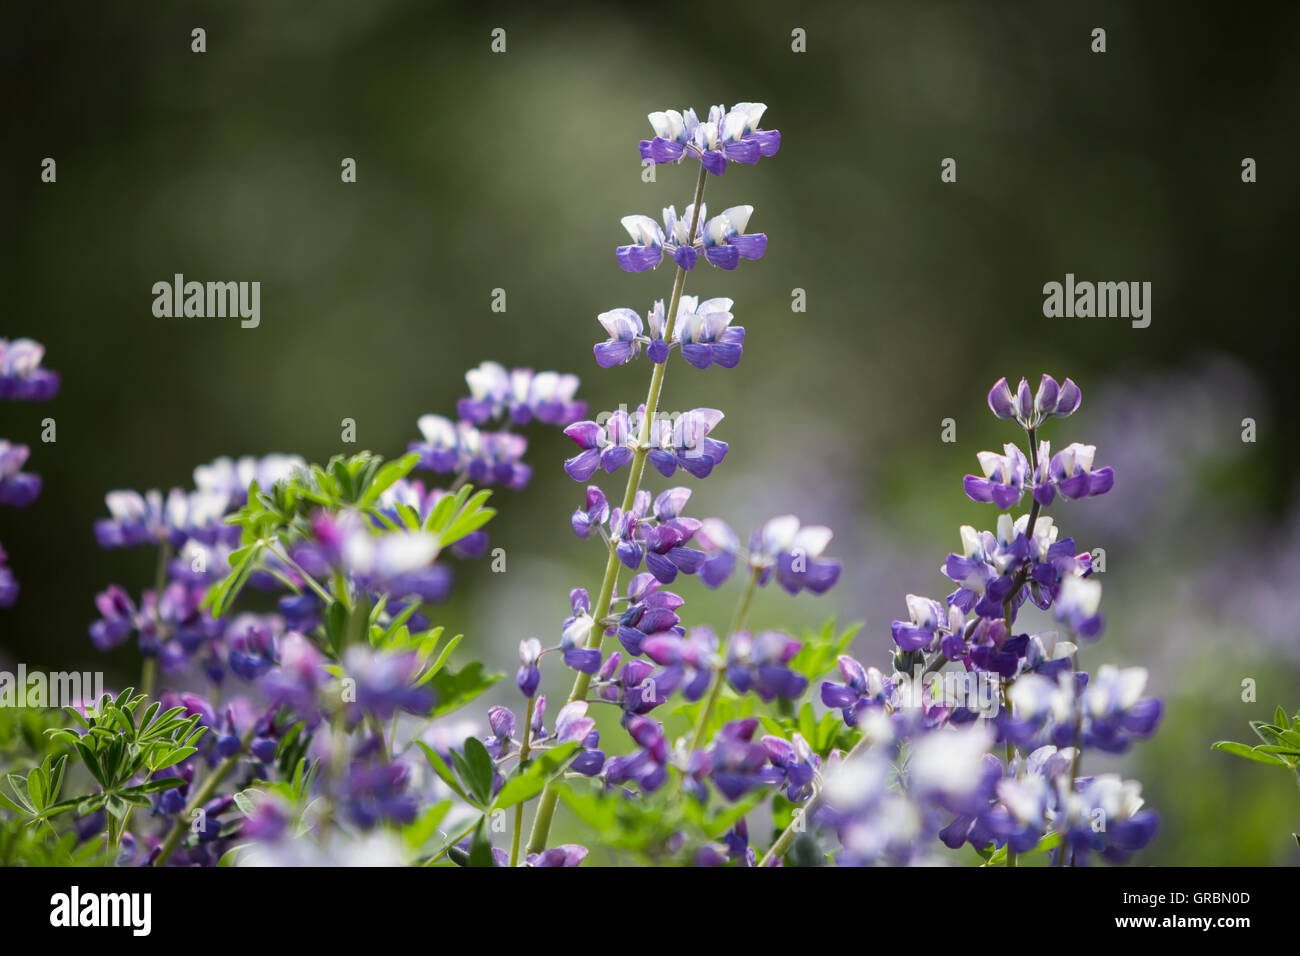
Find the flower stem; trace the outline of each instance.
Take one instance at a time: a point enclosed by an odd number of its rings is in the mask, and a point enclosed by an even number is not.
[[[529,696],[528,701],[519,756],[519,773],[523,773],[530,751],[530,739],[531,727],[534,711],[535,696]],[[520,801],[516,806],[515,821],[510,862],[510,867],[516,867],[518,863],[521,836],[523,825],[523,809],[525,801]]]
[[[164,637],[161,615],[162,594],[167,582],[167,567],[172,551],[170,541],[164,541],[159,548],[155,574],[153,615],[159,645]],[[156,680],[159,649],[155,654],[144,657],[140,682],[141,692],[147,697],[152,698]]]
[[[740,602],[737,607],[727,636],[719,650],[719,664],[713,668],[709,691],[694,728],[689,751],[693,752],[701,747],[705,735],[724,681],[723,677],[730,640],[743,626],[756,590],[760,569],[753,569]]]
[[[239,749],[219,765],[206,779],[187,804],[173,825],[152,865],[158,867],[163,865],[181,841],[193,811],[209,800],[219,785],[235,767],[251,742],[256,728],[255,722],[242,737]]]
[[[653,365],[645,406],[621,508],[625,514],[633,508],[644,470],[653,421],[657,414],[667,363],[667,358],[664,363]],[[604,575],[592,616],[597,623],[586,641],[586,648],[599,648],[605,628],[599,624],[608,614],[618,579],[620,562],[615,550],[611,548],[607,560]],[[530,854],[544,851],[558,798],[558,792],[552,783],[547,785],[541,794],[526,850]],[[687,271],[679,266],[675,276],[669,305],[666,313],[665,342],[671,344]],[[698,222],[707,173],[702,164],[696,186],[689,234],[693,240]],[[568,702],[585,699],[591,678],[589,674],[578,672]]]

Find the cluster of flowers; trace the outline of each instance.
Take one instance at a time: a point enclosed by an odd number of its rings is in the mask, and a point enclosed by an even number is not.
[[[57,373],[42,366],[44,347],[34,340],[24,338],[12,340],[0,339],[0,400],[32,401],[47,401],[57,393],[60,381]],[[0,439],[0,506],[23,508],[31,504],[40,495],[41,481],[39,475],[22,470],[30,454],[28,446]],[[8,564],[5,549],[0,544],[0,608],[13,605],[17,600],[19,585]]]
[[[976,850],[1008,859],[1038,849],[1049,850],[1057,863],[1083,864],[1092,853],[1118,863],[1149,842],[1157,829],[1157,814],[1143,807],[1139,784],[1111,774],[1081,776],[1081,755],[1090,749],[1115,754],[1155,732],[1163,711],[1160,700],[1143,696],[1148,676],[1144,669],[1103,666],[1092,675],[1078,669],[1078,644],[1017,629],[1018,613],[1026,600],[1054,614],[1073,636],[1094,640],[1101,634],[1100,593],[1088,552],[1080,552],[1039,509],[1053,502],[1055,490],[1071,500],[1104,493],[1114,483],[1110,468],[1092,470],[1093,446],[1070,445],[1046,466],[1047,442],[1035,445],[1036,431],[1048,417],[1067,417],[1080,406],[1080,389],[1068,379],[1061,386],[1045,374],[1035,395],[1023,379],[1014,394],[1003,379],[990,391],[989,406],[999,418],[1015,419],[1029,436],[1030,456],[1009,443],[1005,455],[980,454],[986,477],[966,476],[965,487],[970,499],[1009,508],[1021,499],[1001,492],[1008,487],[1032,491],[1031,510],[1018,518],[1002,513],[995,533],[962,527],[963,552],[950,554],[941,570],[957,586],[943,602],[908,594],[908,619],[892,622],[896,670],[889,677],[846,656],[839,659],[844,681],[822,683],[822,702],[841,711],[846,725],[862,728],[863,746],[828,770],[824,795],[813,808],[813,818],[837,830],[843,862],[899,864],[934,861],[934,839],[953,849],[969,842]],[[969,700],[953,699],[926,685],[906,700],[916,667],[931,675],[950,660],[1002,692],[995,713],[981,717]]]
[[[158,550],[158,583],[135,600],[124,588],[113,584],[95,598],[100,617],[88,628],[93,645],[104,652],[135,636],[146,667],[143,684],[151,692],[152,667],[161,670],[165,687],[156,695],[165,708],[180,707],[206,730],[196,753],[167,770],[187,782],[156,797],[152,813],[170,823],[197,798],[190,781],[211,776],[197,771],[238,757],[243,781],[275,779],[275,766],[299,733],[304,743],[301,755],[343,820],[359,831],[411,821],[418,809],[447,795],[442,782],[422,778],[396,754],[379,728],[403,714],[427,716],[435,704],[429,656],[436,634],[427,639],[424,606],[446,600],[454,581],[444,553],[471,559],[487,552],[487,533],[476,528],[443,545],[426,526],[433,512],[461,508],[467,482],[522,488],[529,478],[525,438],[507,429],[535,422],[564,427],[584,412],[584,405],[574,400],[577,378],[486,363],[466,375],[471,394],[459,402],[453,447],[431,441],[430,415],[419,420],[426,441],[413,443],[409,464],[451,476],[448,488],[431,488],[405,475],[384,484],[367,507],[326,501],[289,517],[291,537],[268,544],[240,584],[267,596],[253,600],[271,610],[226,613],[213,602],[214,592],[236,577],[251,543],[239,518],[260,499],[274,504],[288,485],[313,482],[312,468],[295,455],[219,459],[195,469],[192,490],[110,492],[106,498],[109,516],[95,523],[96,540],[105,548],[152,546]],[[296,859],[294,812],[282,801],[266,801],[243,821],[229,794],[203,799],[206,828],[179,846],[167,846],[167,829],[124,838],[120,863],[214,864],[229,847],[250,837],[259,843],[254,860],[279,863]],[[374,608],[370,623],[396,633],[395,642],[335,644],[341,624],[331,616],[345,607]],[[103,811],[78,822],[83,840],[105,831]],[[312,731],[338,723],[350,736],[341,750],[336,738]]]
[[[586,403],[573,400],[579,383],[576,376],[551,371],[538,373],[522,368],[510,370],[490,360],[465,374],[472,394],[457,402],[458,422],[435,414],[422,416],[417,423],[423,440],[411,443],[410,450],[419,453],[421,467],[440,474],[451,474],[480,486],[500,484],[514,491],[525,487],[531,476],[531,467],[521,461],[527,449],[527,439],[509,429],[535,422],[562,427],[572,424],[586,412]],[[500,430],[490,431],[482,427],[502,422]]]

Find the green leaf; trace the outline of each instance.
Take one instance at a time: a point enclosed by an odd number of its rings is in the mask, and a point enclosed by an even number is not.
[[[416,820],[402,828],[402,838],[407,848],[413,852],[419,852],[438,831],[438,827],[452,807],[452,801],[443,801],[430,807],[420,816]]]
[[[463,639],[463,635],[457,635],[450,639],[426,673],[416,681],[416,686],[420,686],[429,681],[433,680],[445,665],[450,655]]]
[[[457,671],[445,666],[431,681],[438,701],[430,716],[435,717],[455,710],[477,697],[502,678],[502,674],[483,674],[483,666],[480,662],[474,661]]]
[[[482,805],[487,805],[491,800],[494,771],[493,762],[482,741],[472,736],[465,739],[462,751],[452,751],[452,755],[462,778],[472,793]]]
[[[173,777],[158,778],[150,780],[138,786],[130,789],[136,792],[148,794],[184,786],[186,782],[183,778],[172,776]]]
[[[468,864],[471,867],[494,867],[494,862],[491,843],[487,835],[486,818],[484,818],[475,829],[470,848]]]
[[[1288,766],[1287,762],[1281,758],[1237,742],[1229,741],[1218,741],[1212,745],[1212,749],[1218,750],[1261,763],[1280,766]]]
[[[539,776],[527,773],[512,777],[507,781],[499,792],[494,803],[494,809],[507,809],[520,803],[531,799],[541,793],[545,786],[545,780]]]
[[[558,783],[555,790],[568,807],[585,823],[599,833],[606,833],[615,827],[617,822],[618,805],[616,799],[601,792],[589,791],[585,793],[580,793],[566,783]]]
[[[417,741],[425,754],[435,772],[455,793],[467,802],[474,803],[459,783],[455,775],[442,759],[439,754],[423,741]]]
[[[418,464],[420,457],[419,453],[410,453],[400,458],[384,465],[378,471],[359,503],[360,508],[368,508],[390,487],[397,481],[407,475]]]
[[[535,796],[541,792],[549,781],[581,747],[578,742],[572,741],[540,752],[536,759],[507,781],[499,792],[493,805],[493,809],[506,809]]]

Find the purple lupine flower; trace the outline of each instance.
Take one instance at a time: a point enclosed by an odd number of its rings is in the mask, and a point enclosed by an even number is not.
[[[681,269],[692,270],[700,254],[713,266],[727,270],[734,269],[741,258],[758,260],[766,253],[767,235],[744,233],[754,208],[748,205],[732,207],[706,221],[707,210],[702,203],[694,235],[688,238],[689,222],[694,216],[694,208],[688,205],[683,219],[678,219],[672,206],[663,211],[667,232],[651,217],[640,215],[626,216],[620,221],[633,242],[616,248],[616,256],[621,267],[627,272],[641,272],[656,268],[667,254]]]
[[[92,643],[98,651],[106,651],[121,644],[135,629],[136,608],[128,594],[118,585],[110,585],[106,590],[95,596],[95,604],[102,617],[90,625],[89,632]]]
[[[1139,782],[1121,779],[1117,774],[1102,774],[1094,777],[1079,778],[1074,793],[1067,793],[1057,811],[1065,830],[1064,845],[1052,853],[1069,852],[1075,864],[1086,862],[1087,854],[1096,852],[1110,863],[1123,863],[1134,852],[1146,846],[1154,837],[1159,825],[1158,815],[1154,811],[1145,810]],[[1106,820],[1106,827],[1100,830],[1093,825],[1096,819]]]
[[[164,500],[161,491],[151,490],[142,495],[133,491],[114,491],[107,494],[105,499],[111,518],[95,521],[95,535],[100,546],[105,548],[128,547],[146,543],[157,544],[168,542],[175,548],[181,548],[191,537],[207,543],[213,543],[230,530],[223,520],[229,508],[229,499],[221,493],[206,491],[185,492],[174,487]]]
[[[470,428],[461,430],[458,434],[462,459],[462,470],[470,480],[480,485],[499,483],[511,490],[522,490],[531,478],[532,467],[520,461],[527,449],[527,440],[521,435],[509,431],[485,432]]]
[[[356,724],[366,712],[381,720],[390,720],[399,710],[416,714],[427,714],[433,703],[432,693],[427,686],[413,686],[421,665],[415,652],[388,652],[355,645],[347,649],[343,659],[343,671],[355,681],[355,700],[347,702],[350,722]]]
[[[24,445],[15,445],[0,439],[0,505],[22,508],[30,505],[39,495],[41,488],[41,480],[39,475],[20,471],[29,456],[29,448]]]
[[[1014,717],[1009,723],[1010,732],[1021,742],[1033,741],[1050,743],[1060,747],[1075,746],[1116,754],[1125,752],[1133,739],[1144,739],[1154,734],[1163,715],[1163,702],[1157,698],[1143,697],[1148,678],[1147,670],[1139,667],[1122,668],[1104,664],[1090,680],[1087,675],[1062,671],[1052,678],[1038,674],[1023,674],[1011,688]]]
[[[666,781],[669,750],[662,726],[656,720],[631,713],[625,722],[625,727],[640,749],[635,753],[606,760],[603,773],[606,785],[617,786],[630,781],[638,784],[645,793],[655,792]]]
[[[1064,497],[1074,500],[1104,494],[1112,488],[1114,483],[1113,470],[1109,466],[1094,470],[1093,465],[1096,449],[1096,445],[1086,445],[1076,442],[1067,446],[1055,454],[1046,467],[1047,479],[1043,486],[1048,489],[1057,489]],[[1050,504],[1053,496],[1049,491],[1042,496],[1035,495],[1043,506]]]
[[[616,248],[616,256],[621,267],[627,272],[640,272],[655,268],[662,262],[664,255],[665,235],[661,225],[649,216],[637,214],[623,217],[621,223],[631,238],[631,243]]]
[[[846,681],[842,684],[824,680],[821,686],[821,700],[827,707],[840,710],[846,726],[852,727],[857,725],[864,711],[871,709],[882,709],[893,692],[894,678],[886,679],[876,667],[864,668],[857,660],[847,655],[840,655],[838,661],[841,673]]]
[[[705,370],[713,364],[725,368],[734,368],[742,357],[745,328],[732,325],[732,300],[725,298],[712,298],[697,305],[695,297],[682,296],[674,337],[681,345],[683,358],[694,367]]]
[[[205,465],[196,466],[193,473],[195,489],[203,494],[210,494],[227,501],[227,510],[240,507],[247,501],[248,490],[255,481],[262,490],[267,490],[277,483],[290,479],[295,473],[307,469],[306,461],[297,455],[269,454],[263,457],[245,456],[235,460],[228,457],[220,457]]]
[[[445,598],[448,587],[447,570],[433,563],[439,552],[439,544],[435,536],[425,531],[380,531],[358,513],[350,510],[334,514],[320,511],[311,518],[311,537],[293,547],[293,558],[311,575],[321,577],[337,571],[345,574],[361,588],[399,598],[418,596],[423,599],[433,601]]]
[[[665,478],[671,477],[679,467],[697,478],[706,478],[717,464],[723,462],[728,450],[728,444],[708,437],[725,416],[720,410],[709,408],[699,408],[680,414],[676,419],[658,418],[651,423],[648,460]],[[637,413],[638,422],[644,414],[643,406]]]
[[[594,485],[588,485],[586,492],[585,507],[575,510],[571,519],[571,524],[575,533],[580,538],[586,539],[590,534],[592,529],[601,527],[607,522],[610,516],[610,508],[606,497],[601,489]]]
[[[1021,500],[1029,478],[1029,463],[1023,452],[1013,443],[1005,443],[1003,455],[986,451],[977,454],[985,477],[967,475],[964,479],[964,490],[971,499],[978,502],[993,502],[1000,510],[1007,510]]]
[[[647,318],[649,327],[648,354],[652,361],[661,364],[666,361],[672,348],[681,346],[684,359],[696,367],[703,369],[715,364],[727,368],[735,367],[741,357],[745,332],[743,327],[731,327],[733,300],[721,296],[701,301],[696,297],[683,295],[680,299],[671,342],[666,339],[667,331],[666,311],[662,300],[657,300]]]
[[[570,593],[571,616],[565,620],[562,626],[561,647],[564,663],[569,667],[584,673],[593,674],[600,668],[602,657],[598,647],[587,647],[586,643],[594,626],[594,621],[590,614],[591,606],[589,595],[585,588],[575,588]]]
[[[649,313],[645,325],[634,310],[622,308],[603,313],[597,317],[609,335],[607,340],[594,346],[597,363],[606,368],[626,363],[636,356],[644,344],[651,361],[661,365],[669,356],[672,348],[681,347],[685,360],[701,370],[715,364],[727,368],[735,367],[742,355],[745,332],[743,327],[731,326],[733,299],[721,297],[700,301],[698,297],[684,295],[679,298],[678,312],[670,342],[667,338],[666,310],[662,299],[656,300]],[[649,334],[644,334],[647,324]]]
[[[1014,593],[1013,614],[1028,599],[1043,610],[1053,605],[1064,579],[1091,574],[1091,557],[1086,553],[1074,554],[1074,539],[1057,540],[1058,530],[1050,517],[1039,516],[1032,539],[1027,537],[1028,514],[1014,520],[1007,513],[998,518],[997,532],[978,532],[971,526],[962,526],[963,552],[949,554],[942,571],[960,587],[948,597],[949,604],[987,618],[1001,617],[1004,613],[1004,601]],[[1016,585],[1024,574],[1028,575],[1029,588],[1017,590]]]
[[[1083,692],[1079,706],[1086,717],[1081,745],[1113,753],[1124,752],[1133,738],[1145,738],[1154,734],[1163,715],[1163,702],[1157,698],[1143,698],[1149,673],[1141,667],[1117,668],[1112,665],[1103,665],[1095,673]]]
[[[12,606],[16,602],[19,590],[19,586],[16,579],[7,564],[7,555],[2,545],[0,547],[0,608]]]
[[[772,764],[783,772],[787,789],[786,796],[792,802],[800,802],[811,796],[814,790],[814,780],[820,771],[821,763],[820,757],[814,753],[803,736],[796,731],[792,736],[792,741],[773,735],[766,735],[760,740]]]
[[[958,585],[958,590],[949,596],[949,603],[968,611],[972,609],[982,617],[999,617],[1003,612],[1002,602],[1014,591],[1014,574],[1029,557],[1029,544],[1023,533],[1017,533],[1010,515],[999,516],[997,536],[988,531],[978,532],[973,526],[963,525],[960,530],[963,552],[949,554],[942,569],[944,574]]]
[[[602,700],[618,704],[626,715],[635,716],[647,713],[667,700],[667,696],[652,678],[655,667],[650,661],[635,659],[623,663],[616,676],[610,676],[620,660],[621,656],[617,651],[608,657],[600,672],[600,686],[598,692]]]
[[[1061,583],[1055,605],[1057,618],[1067,624],[1073,632],[1084,638],[1094,640],[1100,636],[1103,624],[1099,610],[1101,594],[1101,583],[1092,578],[1077,576],[1066,577]]]
[[[313,643],[298,633],[289,631],[280,642],[278,667],[267,674],[261,686],[271,702],[286,707],[311,728],[320,719],[319,704],[320,696],[329,679],[323,656]]]
[[[1081,402],[1081,393],[1077,385],[1068,377],[1060,386],[1051,376],[1044,374],[1036,393],[1032,393],[1026,379],[1022,378],[1016,390],[1012,391],[1005,377],[1001,379],[991,388],[988,397],[989,407],[998,418],[1007,419],[1013,418],[1025,429],[1037,428],[1049,417],[1067,417],[1077,410]]]
[[[620,467],[629,463],[634,455],[629,443],[632,436],[629,418],[626,410],[620,409],[610,415],[603,424],[590,420],[573,423],[564,429],[564,433],[584,450],[564,463],[564,469],[575,481],[587,481],[599,466],[611,474]]]
[[[780,133],[776,130],[762,130],[758,125],[766,109],[765,103],[735,103],[729,111],[723,106],[712,106],[705,122],[701,123],[692,108],[681,112],[674,110],[650,113],[648,118],[655,134],[652,139],[640,141],[639,147],[642,160],[659,164],[679,161],[687,155],[697,159],[713,175],[723,175],[728,161],[751,165],[757,163],[760,158],[775,155],[780,146]]]
[[[613,509],[610,516],[610,542],[619,558],[628,568],[635,570],[640,567],[644,551],[639,534],[640,524],[651,505],[650,493],[642,488],[634,497],[632,508],[625,512],[620,508]]]
[[[697,219],[694,203],[687,205],[682,216],[678,217],[675,206],[663,208],[663,228],[651,217],[631,214],[620,221],[632,240],[631,244],[616,248],[616,255],[621,267],[627,272],[640,272],[657,267],[666,255],[685,271],[693,269],[703,242],[703,223],[707,215],[706,205],[700,205]],[[638,335],[640,323],[638,318]]]
[[[566,704],[556,716],[554,733],[548,738],[542,738],[557,745],[577,741],[582,747],[569,764],[570,769],[585,776],[594,776],[602,771],[605,763],[605,753],[599,749],[600,734],[595,728],[595,720],[587,715],[588,703],[584,701],[573,701]]]
[[[594,346],[593,350],[598,365],[603,368],[609,368],[629,362],[639,353],[644,338],[642,319],[636,311],[626,308],[619,308],[598,314],[597,319],[609,335],[607,340]]]
[[[416,795],[408,791],[411,770],[402,762],[387,762],[376,754],[367,758],[355,760],[348,766],[341,788],[340,800],[352,822],[362,829],[369,829],[385,821],[406,825],[414,820],[419,808],[419,801]]]
[[[44,401],[54,396],[59,389],[59,377],[57,373],[40,366],[44,355],[44,346],[29,338],[9,340],[0,338],[0,399],[26,401]]]
[[[743,695],[753,689],[765,703],[777,698],[794,699],[803,694],[808,682],[807,677],[789,668],[788,663],[801,650],[801,643],[778,631],[767,631],[754,635],[747,631],[739,631],[733,635],[729,644],[725,671],[728,681],[737,692]]]
[[[680,596],[661,589],[661,582],[648,572],[633,577],[627,584],[627,605],[612,629],[625,649],[632,655],[641,655],[643,643],[648,637],[670,633],[679,635],[685,634],[676,611],[684,603]]]
[[[279,630],[279,618],[264,618],[250,614],[242,614],[231,622],[226,631],[225,638],[228,649],[228,663],[231,671],[244,680],[251,681],[262,677],[274,666],[276,659],[275,632]]]
[[[417,426],[423,438],[423,442],[411,442],[407,450],[421,453],[420,466],[433,472],[444,473],[456,471],[460,466],[460,429],[474,429],[467,423],[458,424],[443,416],[426,413],[418,419]]]
[[[512,750],[513,738],[516,732],[516,717],[510,709],[500,705],[489,708],[489,724],[492,734],[484,739],[485,746],[492,758],[498,761]]]
[[[729,721],[720,728],[712,743],[709,777],[723,797],[734,802],[758,786],[781,784],[785,778],[784,770],[768,763],[768,750],[760,743],[754,742],[752,738],[759,724],[758,717]]]
[[[933,642],[934,634],[949,621],[949,612],[939,602],[912,594],[906,594],[906,600],[910,618],[907,622],[896,620],[891,623],[891,636],[900,649],[905,651],[928,650]]]
[[[758,584],[765,585],[773,573],[783,588],[793,595],[805,589],[817,594],[824,594],[838,579],[841,568],[840,561],[821,557],[833,534],[829,528],[822,526],[801,526],[799,519],[792,514],[771,518],[753,537],[750,548],[750,562],[759,572]]]
[[[741,259],[754,260],[760,259],[766,253],[767,237],[764,233],[746,234],[745,230],[753,211],[753,206],[744,205],[729,208],[705,223],[703,231],[703,254],[710,264],[725,270],[735,269]]]
[[[561,844],[538,853],[531,853],[526,855],[526,865],[530,867],[544,867],[548,868],[563,867],[579,867],[588,854],[587,848],[577,844]]]
[[[671,519],[661,524],[648,527],[643,532],[646,568],[662,583],[669,584],[675,579],[679,571],[692,575],[701,567],[706,558],[705,553],[697,549],[686,547],[700,526],[699,520],[683,517]]]
[[[488,361],[467,372],[465,378],[472,394],[457,401],[458,416],[473,425],[481,426],[506,416],[516,425],[525,425],[534,419],[544,424],[565,426],[581,418],[586,409],[585,403],[573,400],[580,381],[576,376],[552,371],[537,373],[525,368],[507,369],[499,363]]]
[[[663,668],[656,676],[657,683],[668,693],[680,688],[687,701],[697,701],[708,689],[712,676],[712,660],[717,652],[718,640],[714,632],[709,627],[696,627],[686,637],[679,633],[680,628],[648,635],[641,643],[641,652]]]
[[[706,557],[698,572],[701,580],[708,588],[717,588],[729,578],[735,567],[740,548],[739,539],[726,523],[716,518],[710,518],[702,521],[700,529],[696,533],[695,541],[704,550]]]
[[[528,638],[519,643],[519,655],[521,663],[516,676],[516,684],[525,697],[533,697],[540,683],[541,676],[538,661],[542,652],[541,642],[534,638]]]

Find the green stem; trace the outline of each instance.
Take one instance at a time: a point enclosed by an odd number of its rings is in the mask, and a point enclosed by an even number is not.
[[[217,788],[236,766],[251,742],[256,728],[255,723],[241,738],[239,750],[223,761],[207,778],[191,798],[169,832],[153,864],[156,867],[162,866],[179,844],[189,824],[192,812],[209,800]]]
[[[163,591],[166,587],[167,567],[172,551],[170,541],[164,541],[159,547],[154,586],[154,605],[153,614],[156,631],[156,639],[160,645],[164,637],[164,627],[160,612]],[[140,684],[142,693],[148,698],[152,698],[157,674],[157,653],[143,658]]]
[[[740,602],[737,607],[727,636],[719,650],[719,663],[713,667],[709,691],[698,717],[692,736],[690,751],[693,752],[701,747],[714,709],[724,682],[723,677],[726,657],[731,639],[743,626],[755,593],[760,570],[755,568],[751,574]]]
[[[636,446],[634,451],[621,508],[625,514],[633,507],[644,470],[653,421],[657,414],[667,363],[667,358],[663,364],[654,364]],[[604,632],[603,620],[607,617],[618,579],[620,563],[615,549],[610,547],[602,582],[592,614],[595,624],[586,642],[588,648],[599,648]],[[558,798],[558,792],[552,782],[545,787],[540,797],[527,847],[527,853],[539,853],[544,851]],[[678,308],[685,282],[686,270],[679,267],[675,276],[666,316],[665,342],[671,344],[675,328]],[[696,186],[689,234],[693,240],[698,224],[707,171],[701,166]],[[590,682],[590,675],[578,672],[567,702],[572,702],[585,699]]]
[[[531,727],[534,711],[535,697],[529,697],[527,706],[519,756],[518,772],[523,774],[530,752],[530,739]],[[520,843],[523,826],[523,809],[525,801],[520,801],[516,806],[514,831],[510,863],[511,868],[518,866]]]

